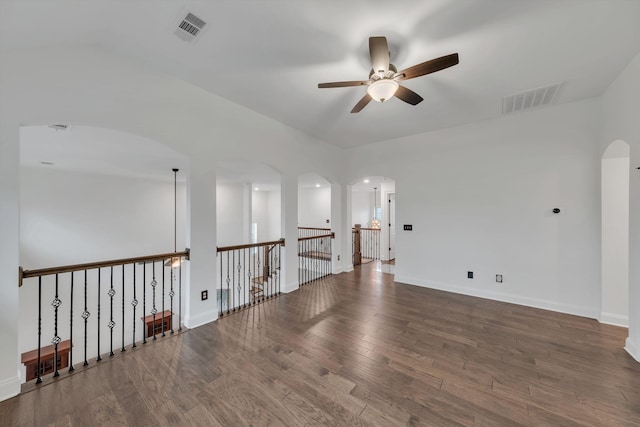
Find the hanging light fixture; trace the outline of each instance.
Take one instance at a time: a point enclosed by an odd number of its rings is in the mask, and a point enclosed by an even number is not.
[[[374,213],[373,218],[370,223],[371,223],[370,227],[373,229],[380,229],[381,224],[379,219],[377,217],[377,187],[374,187]]]
[[[174,173],[174,252],[177,252],[177,173],[180,169],[174,168],[172,170]],[[179,267],[182,263],[182,257],[171,257],[165,264],[165,266],[169,266],[173,268]]]

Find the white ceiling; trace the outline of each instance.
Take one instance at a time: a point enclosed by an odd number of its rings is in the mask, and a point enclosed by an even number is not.
[[[173,75],[332,144],[346,148],[500,116],[503,96],[559,82],[565,82],[556,102],[563,103],[600,95],[640,48],[640,0],[404,0],[392,1],[370,0],[229,1],[7,0],[0,1],[0,49],[96,44],[114,52],[140,60],[152,68]],[[392,61],[399,69],[456,51],[460,56],[460,65],[440,72],[408,81],[405,85],[426,99],[415,108],[394,98],[385,104],[371,103],[359,114],[348,113],[365,92],[364,87],[317,89],[318,82],[367,79],[369,69],[368,36],[381,35],[388,37]],[[194,43],[185,43],[173,34],[177,20],[190,10],[208,23],[205,33]]]
[[[96,173],[174,181],[173,167],[179,169],[176,176],[179,181],[185,181],[188,172],[189,162],[185,156],[151,139],[124,132],[101,128],[82,126],[72,126],[65,130],[56,130],[46,126],[29,126],[21,128],[20,139],[20,165],[34,167],[43,167],[81,172]]]

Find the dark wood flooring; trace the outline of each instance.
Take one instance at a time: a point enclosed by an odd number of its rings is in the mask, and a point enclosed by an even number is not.
[[[248,426],[363,425],[504,426],[516,425],[593,426],[640,425],[640,366],[622,350],[627,330],[600,324],[594,320],[395,283],[390,275],[376,272],[373,264],[314,283],[253,308],[190,331],[134,349],[94,367],[0,403],[0,426],[85,426],[108,425],[143,426]]]

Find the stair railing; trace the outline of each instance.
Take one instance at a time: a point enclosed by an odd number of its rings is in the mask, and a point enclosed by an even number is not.
[[[285,239],[274,241],[221,247],[217,248],[220,275],[216,293],[218,304],[218,316],[224,316],[254,305],[281,294],[280,285],[280,269],[281,249],[285,244]]]
[[[307,237],[298,237],[298,277],[299,285],[301,286],[332,274],[332,241],[335,237],[335,233],[331,232],[326,234]]]
[[[37,349],[22,353],[22,360],[27,370],[27,381],[35,379],[35,384],[41,384],[43,376],[50,373],[58,378],[61,369],[68,366],[68,372],[74,372],[74,349],[76,338],[80,334],[81,360],[83,366],[88,366],[91,359],[100,362],[105,355],[114,356],[118,346],[123,353],[129,348],[135,348],[138,343],[146,344],[148,340],[174,333],[176,322],[178,331],[182,331],[182,262],[189,259],[190,252],[186,251],[47,268],[28,270],[19,267],[19,285],[22,298],[29,298],[37,291],[37,305],[27,305],[27,310],[34,310],[33,317],[37,318],[37,334],[22,337],[25,342],[33,342]],[[51,345],[43,346],[43,336],[52,336]],[[177,294],[177,317],[174,312],[174,298]],[[103,339],[104,334],[108,336],[108,349]],[[45,306],[42,301],[51,301],[50,307]]]

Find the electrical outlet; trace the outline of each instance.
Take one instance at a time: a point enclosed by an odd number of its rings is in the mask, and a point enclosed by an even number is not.
[[[204,301],[208,299],[208,290],[205,290],[201,291],[201,300]]]
[[[467,274],[467,278],[469,279],[473,279],[473,277],[474,273],[472,271],[468,271]]]
[[[337,255],[337,261],[340,261],[340,255]]]
[[[503,278],[502,274],[496,274],[496,281],[497,283],[501,283],[503,282]]]

